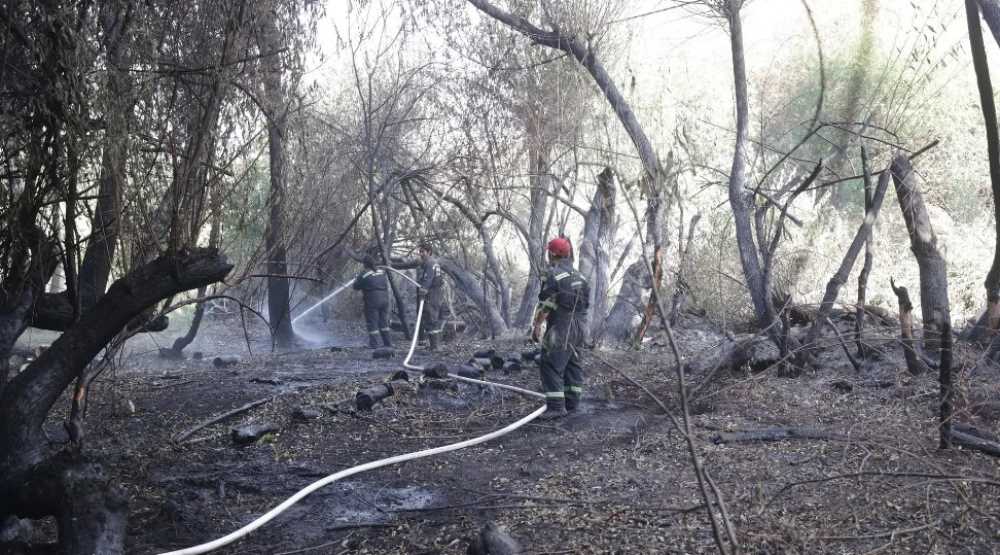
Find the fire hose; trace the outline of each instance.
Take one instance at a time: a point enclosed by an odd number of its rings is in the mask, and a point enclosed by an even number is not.
[[[527,424],[545,412],[547,406],[543,405],[530,413],[505,427],[477,437],[454,443],[368,462],[332,474],[310,484],[264,514],[236,531],[215,540],[187,548],[163,553],[159,555],[195,555],[209,552],[229,544],[242,538],[266,524],[316,490],[344,478],[370,470],[403,462],[458,450],[487,442],[507,434]],[[544,399],[544,394],[514,386],[469,378],[447,373],[450,378],[464,382],[510,390],[528,396]],[[403,363],[404,367],[410,370],[422,371],[425,367],[409,363],[416,346],[425,300],[421,298],[418,305],[415,327],[408,353]],[[410,277],[391,267],[384,267],[415,283]],[[339,292],[339,288],[330,297]]]

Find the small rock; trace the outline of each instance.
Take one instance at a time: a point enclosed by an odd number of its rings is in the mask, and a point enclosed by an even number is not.
[[[442,363],[438,363],[425,368],[423,372],[424,377],[434,379],[446,379],[448,376],[448,369],[446,365]]]
[[[526,362],[536,362],[538,359],[541,353],[540,349],[534,349],[534,350],[522,352],[521,355],[521,359]]]
[[[410,378],[409,374],[404,370],[398,370],[390,376],[389,381],[404,381],[409,382]]]
[[[384,347],[382,348],[378,348],[373,351],[372,356],[373,359],[390,359],[395,357],[395,350],[391,348]]]
[[[196,351],[192,354],[192,358],[195,360],[202,360],[204,357],[204,353],[200,351]]]
[[[296,420],[303,421],[313,420],[321,418],[323,414],[321,410],[315,407],[296,407],[291,414],[292,418]]]
[[[345,347],[339,346],[333,346],[329,348],[330,352],[342,352],[346,350]]]
[[[467,551],[468,555],[516,555],[523,552],[520,545],[507,531],[500,527],[495,522],[489,521],[481,530],[477,537],[472,540]]]
[[[483,379],[483,372],[481,369],[468,365],[462,365],[457,370],[456,374],[462,377],[474,379]]]
[[[520,372],[522,368],[520,361],[514,360],[509,360],[504,363],[502,368],[504,373],[508,374]]]
[[[844,393],[848,393],[853,391],[854,386],[849,381],[845,380],[836,380],[830,383],[831,387],[839,392]]]
[[[219,368],[236,365],[240,362],[240,357],[232,355],[225,356],[220,356],[213,359],[213,365],[217,368]]]
[[[282,380],[272,377],[255,377],[248,380],[252,383],[258,383],[260,384],[277,386],[282,384]]]
[[[231,429],[231,438],[234,443],[238,445],[248,445],[254,443],[267,434],[276,432],[280,429],[272,423],[263,423],[261,424],[248,424],[235,427]]]
[[[159,357],[174,360],[181,360],[185,358],[183,351],[178,351],[171,348],[159,348]]]
[[[0,523],[0,544],[9,543],[28,543],[32,540],[33,534],[33,527],[30,519],[21,519],[14,516],[9,516]]]

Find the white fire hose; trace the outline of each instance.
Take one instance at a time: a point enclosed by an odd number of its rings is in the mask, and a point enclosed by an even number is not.
[[[481,436],[459,442],[373,461],[356,466],[337,472],[312,483],[294,494],[283,502],[243,527],[227,535],[212,541],[180,550],[165,552],[159,555],[195,555],[209,552],[241,539],[270,521],[314,491],[339,480],[362,472],[398,463],[454,451],[480,444],[500,437],[521,427],[538,417],[547,409],[543,405],[528,415],[505,427]],[[509,385],[468,378],[449,373],[450,378],[465,382],[505,389],[537,398],[545,399],[545,394]],[[403,363],[404,367],[411,370],[423,370],[424,366],[414,365],[409,363],[416,346],[425,300],[419,299],[416,321],[408,354]],[[383,267],[399,274],[414,283],[413,279],[390,267]],[[341,290],[337,289],[331,297]]]

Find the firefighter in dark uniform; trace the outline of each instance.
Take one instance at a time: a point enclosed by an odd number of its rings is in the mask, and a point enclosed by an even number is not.
[[[425,242],[418,246],[419,261],[397,263],[396,268],[405,269],[417,268],[418,300],[423,300],[424,304],[421,320],[421,329],[427,338],[430,350],[437,350],[443,329],[443,322],[440,316],[443,300],[443,273],[439,264],[433,253],[433,246]]]
[[[549,242],[548,247],[550,266],[545,276],[532,328],[532,341],[538,341],[542,322],[546,322],[546,330],[541,342],[540,370],[542,386],[546,397],[547,410],[539,417],[545,421],[565,416],[579,407],[583,383],[583,373],[580,365],[579,350],[585,339],[584,327],[589,306],[589,283],[572,265],[572,247],[567,239],[560,237]]]
[[[387,277],[384,271],[376,268],[375,259],[369,255],[364,258],[363,263],[365,270],[358,275],[353,284],[353,288],[362,292],[363,297],[364,311],[369,345],[372,349],[379,347],[379,335],[385,347],[392,347],[388,317],[389,309],[389,302]]]

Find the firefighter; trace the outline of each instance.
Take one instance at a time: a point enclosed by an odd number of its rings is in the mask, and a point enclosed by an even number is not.
[[[369,344],[370,348],[379,348],[379,335],[385,347],[392,347],[388,317],[389,307],[388,287],[387,278],[384,271],[376,268],[376,259],[368,254],[363,260],[364,269],[356,278],[353,284],[353,288],[362,292],[365,318]]]
[[[540,416],[541,420],[550,420],[562,417],[578,409],[582,393],[583,373],[580,365],[579,350],[585,340],[585,324],[589,303],[589,283],[572,265],[572,246],[566,238],[559,237],[550,241],[547,247],[550,265],[544,280],[532,327],[532,340],[538,342],[542,323],[546,322],[546,330],[541,342],[542,351],[539,363],[543,390],[546,396],[547,410]]]
[[[440,266],[434,254],[432,244],[423,241],[418,247],[419,261],[397,263],[396,267],[402,269],[417,268],[418,300],[422,300],[424,304],[421,320],[421,330],[416,330],[417,334],[422,330],[427,338],[430,350],[437,350],[443,329],[443,322],[440,317],[443,298],[443,274]]]

